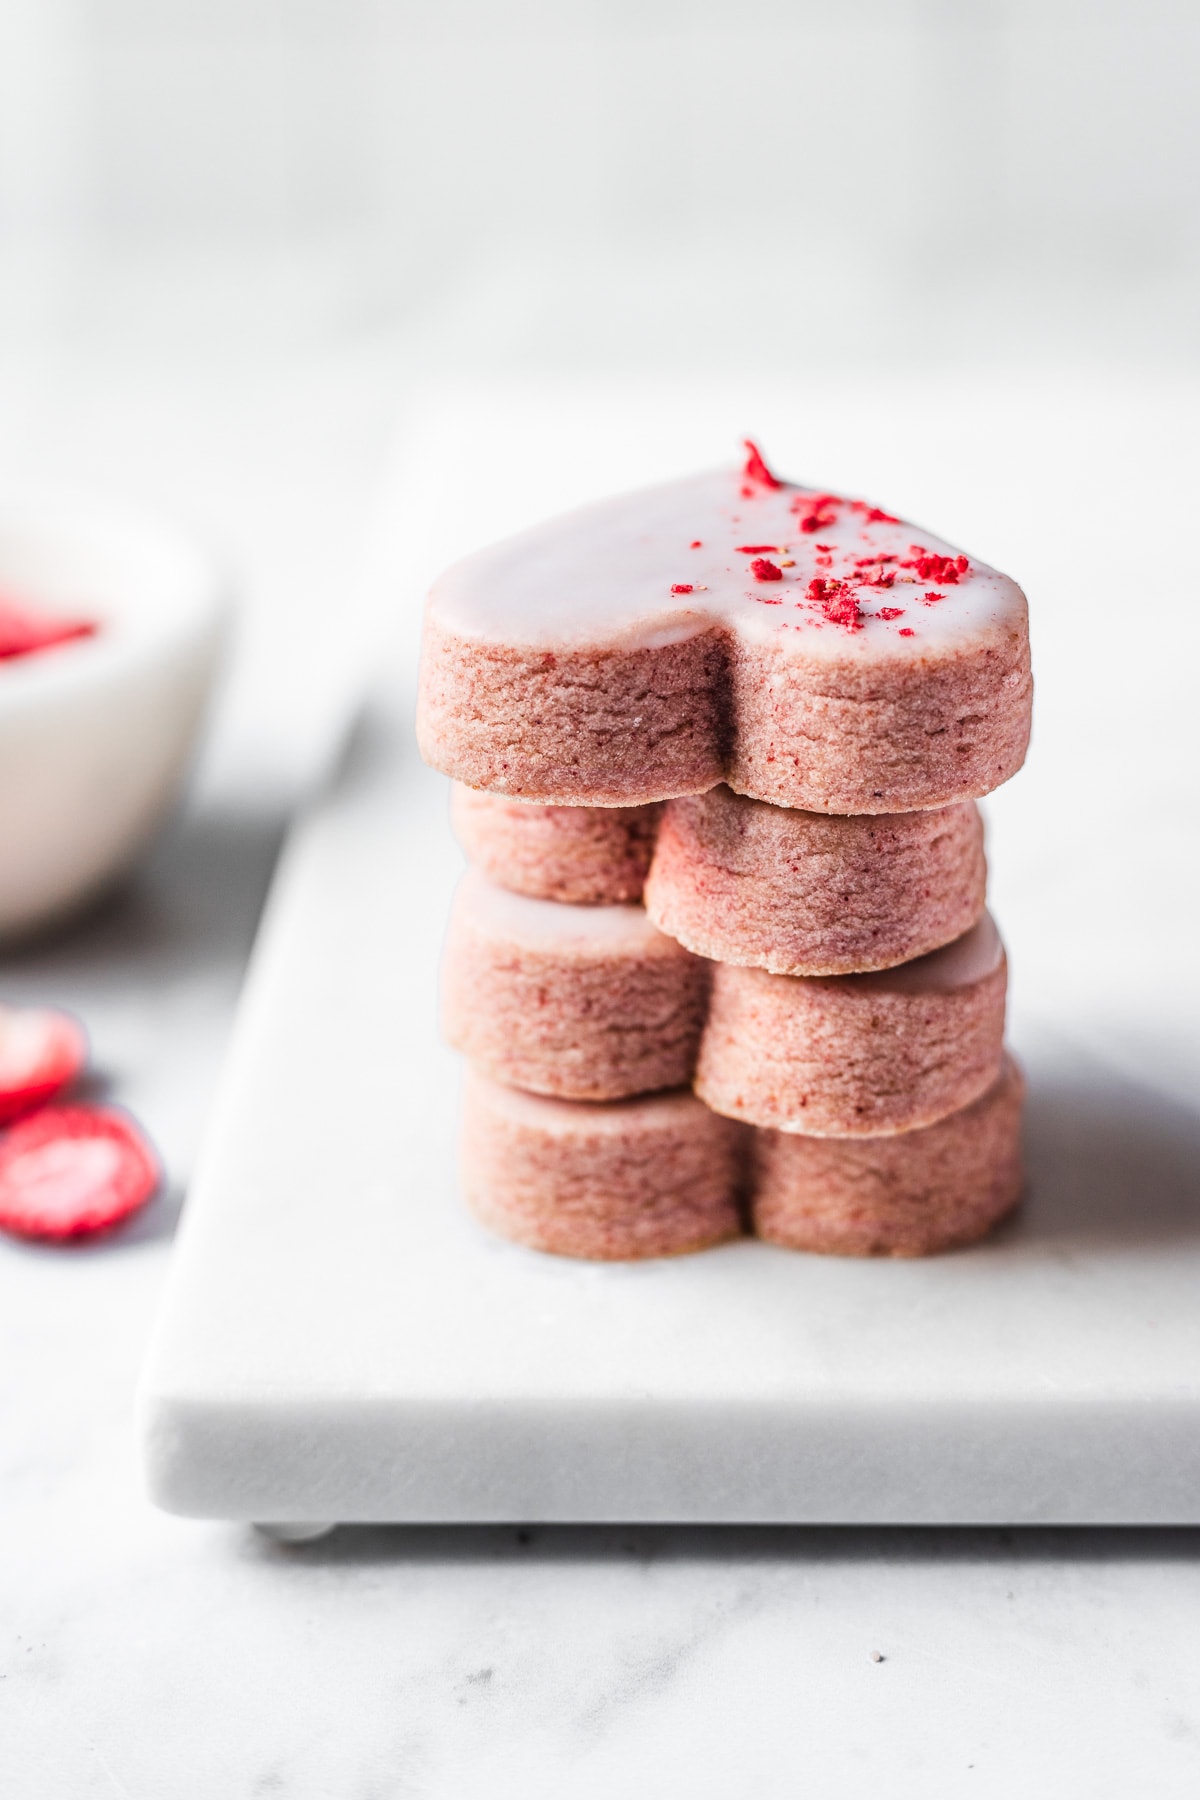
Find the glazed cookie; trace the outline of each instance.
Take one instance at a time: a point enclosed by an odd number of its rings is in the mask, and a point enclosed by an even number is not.
[[[921,956],[963,935],[984,911],[986,879],[982,821],[974,802],[914,813],[839,818],[769,805],[718,787],[705,794],[674,800],[665,808],[644,898],[653,922],[691,950],[718,961],[762,967],[776,974],[805,975],[843,974],[887,967]]]
[[[756,1134],[752,1215],[755,1232],[766,1240],[794,1250],[858,1256],[881,1255],[916,1257],[963,1245],[981,1237],[1018,1204],[1023,1184],[1019,1137],[1024,1082],[1015,1063],[1007,1056],[998,1079],[974,1103],[923,1129],[871,1138],[821,1138],[768,1130]]]
[[[886,971],[838,977],[791,977],[729,964],[714,965],[709,1010],[698,1059],[694,1090],[712,1109],[754,1125],[817,1136],[874,1136],[924,1127],[971,1103],[994,1082],[1002,1064],[1006,982],[1005,954],[993,921],[986,912],[973,928],[950,946]]]
[[[781,482],[751,446],[747,465],[660,486],[584,509],[478,553],[451,568],[433,587],[426,612],[417,731],[425,759],[469,786],[536,801],[594,805],[638,804],[708,789],[718,782],[775,805],[829,813],[884,813],[936,807],[985,794],[1014,774],[1023,761],[1029,733],[1031,686],[1025,598],[1011,580],[939,539],[865,502]]]
[[[660,811],[659,806],[605,807],[540,805],[454,784],[450,811],[455,832],[470,861],[499,886],[532,897],[576,904],[616,904],[640,900],[651,857]]]
[[[542,1251],[602,1261],[657,1257],[704,1249],[740,1234],[739,1202],[745,1146],[745,1129],[707,1110],[689,1091],[599,1104],[572,1102],[530,1095],[499,1084],[471,1070],[464,1098],[462,1169],[465,1196],[474,1216],[497,1234]]]
[[[443,964],[443,1029],[448,1042],[496,1079],[538,1093],[579,1100],[606,1100],[680,1086],[690,1081],[707,999],[709,966],[656,929],[640,906],[571,906],[511,894],[471,870],[460,885],[451,918]]]

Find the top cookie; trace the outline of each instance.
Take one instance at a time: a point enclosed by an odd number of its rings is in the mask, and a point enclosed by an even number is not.
[[[704,791],[718,782],[774,804],[836,814],[920,810],[987,794],[1021,767],[1028,741],[1031,695],[1026,601],[1013,581],[932,535],[867,503],[782,482],[750,445],[746,469],[708,473],[593,505],[483,550],[453,566],[433,587],[426,610],[417,731],[425,759],[471,787],[559,804],[630,805]]]

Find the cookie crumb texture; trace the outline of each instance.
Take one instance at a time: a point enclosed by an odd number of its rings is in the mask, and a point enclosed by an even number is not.
[[[714,967],[708,1014],[699,1052],[694,1091],[714,1110],[757,1126],[818,1136],[863,1137],[918,1130],[970,1104],[992,1085],[1002,1066],[1007,972],[1003,948],[987,914],[962,940],[929,956],[877,974],[807,978],[775,975],[726,963]]]
[[[481,1223],[502,1237],[544,1252],[593,1260],[632,1260],[695,1252],[738,1236],[741,1230],[739,1195],[744,1159],[744,1129],[710,1111],[690,1093],[675,1093],[596,1105],[547,1099],[514,1090],[470,1070],[464,1097],[461,1176],[468,1205]]]
[[[963,935],[981,915],[985,902],[986,878],[982,820],[975,804],[886,816],[837,818],[769,805],[718,787],[703,795],[676,800],[666,807],[644,900],[656,925],[698,954],[723,962],[762,967],[776,974],[832,975],[889,967],[923,955]]]
[[[793,1250],[853,1256],[919,1257],[961,1246],[980,1238],[1018,1205],[1023,1185],[1019,1125],[1025,1083],[1014,1061],[1006,1057],[1002,1073],[990,1089],[971,1105],[927,1128],[869,1139],[830,1139],[767,1131],[755,1135],[753,1225],[761,1238]]]
[[[938,807],[991,792],[1020,770],[1028,744],[1032,694],[1027,635],[1003,632],[973,652],[876,667],[832,663],[769,645],[740,645],[721,629],[709,629],[681,642],[628,649],[541,652],[474,642],[426,621],[416,730],[425,760],[469,787],[546,803],[603,806],[641,804],[705,791],[722,780],[741,793],[780,806],[834,814],[873,814]]]
[[[585,905],[639,902],[649,867],[661,810],[660,806],[602,807],[543,805],[455,785],[450,799],[453,830],[471,863],[500,886],[529,897]]]
[[[503,891],[474,871],[461,884],[452,913],[443,962],[443,1032],[448,1042],[495,1079],[537,1094],[580,1100],[609,1100],[683,1086],[691,1081],[708,995],[709,965],[657,930],[639,906],[586,907],[536,900]]]
[[[464,639],[426,619],[417,718],[418,739],[424,759],[466,786],[544,803],[603,805],[640,805],[709,788],[723,778],[728,733],[726,656],[722,634],[711,630],[680,642],[621,651],[528,651]]]
[[[773,645],[733,647],[725,705],[730,739],[725,778],[736,791],[779,806],[836,814],[900,812],[982,797],[1010,779],[1022,766],[1029,742],[1032,690],[1027,633],[1013,629],[964,652],[878,666],[812,664]]]

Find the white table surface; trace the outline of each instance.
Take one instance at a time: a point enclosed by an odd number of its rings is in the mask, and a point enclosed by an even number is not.
[[[1192,1796],[1200,1776],[1200,1534],[1185,1531],[352,1529],[300,1551],[278,1550],[238,1529],[158,1515],[141,1493],[130,1404],[178,1203],[202,1126],[281,818],[275,763],[249,805],[233,777],[252,765],[254,706],[245,706],[210,761],[205,807],[163,844],[133,891],[71,937],[0,964],[4,997],[61,1000],[85,1014],[111,1089],[144,1117],[168,1156],[174,1197],[112,1243],[68,1254],[0,1244],[0,1787],[27,1800],[96,1795],[162,1800],[199,1794],[310,1797],[606,1796],[628,1790],[672,1797],[949,1796]],[[1174,570],[1191,567],[1195,392],[1187,383],[1046,386],[975,386],[965,415],[940,412],[925,383],[881,394],[824,382],[807,393],[803,435],[828,448],[813,473],[876,491],[1029,578],[1035,606],[1094,607],[1085,545],[1103,541],[1140,596],[1178,592]],[[1194,930],[1195,839],[1179,826],[1195,799],[1194,759],[1185,754],[1196,667],[1185,621],[1119,638],[1111,588],[1099,609],[1115,651],[1089,655],[1081,682],[1061,633],[1036,650],[1044,700],[1030,782],[1052,756],[1060,779],[1073,768],[1060,831],[1022,866],[997,860],[996,901],[1011,938],[1055,937],[1036,979],[1092,956],[1106,972],[1085,1035],[1131,1081],[1147,1054],[1173,1069],[1181,1105],[1195,1094],[1194,984],[1186,967],[1169,993],[1144,989],[1146,934]],[[241,470],[224,465],[225,440],[250,405],[244,392],[207,402],[207,434],[188,433],[189,478],[207,469],[212,516],[248,519],[257,482],[270,529],[251,519],[243,541],[277,584],[292,515],[316,530],[312,495],[329,483],[324,544],[345,549],[381,435],[378,391],[358,370],[340,374],[313,415],[339,422],[290,515],[268,466],[274,440],[264,425]],[[1100,830],[1125,871],[1154,848],[1154,892],[1126,878],[1103,926],[1125,923],[1118,960],[1069,877],[1081,837]],[[1154,683],[1164,729],[1152,746],[1123,743],[1112,706],[1127,681]],[[176,393],[147,400],[144,417],[174,425],[177,450],[196,410]],[[561,487],[595,481],[576,444],[559,453]],[[928,428],[904,459],[903,401]],[[864,409],[884,405],[880,430],[863,435]],[[743,399],[756,424],[769,410],[760,394]],[[298,728],[298,767],[316,754]],[[156,464],[126,455],[134,478]]]

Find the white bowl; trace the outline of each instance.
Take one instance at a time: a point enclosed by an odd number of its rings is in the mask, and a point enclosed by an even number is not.
[[[109,504],[63,494],[0,492],[0,594],[33,609],[95,618],[97,635],[0,663],[0,935],[28,932],[82,906],[127,867],[164,816],[185,772],[217,668],[226,614],[223,583],[213,566],[188,540],[154,520]]]

